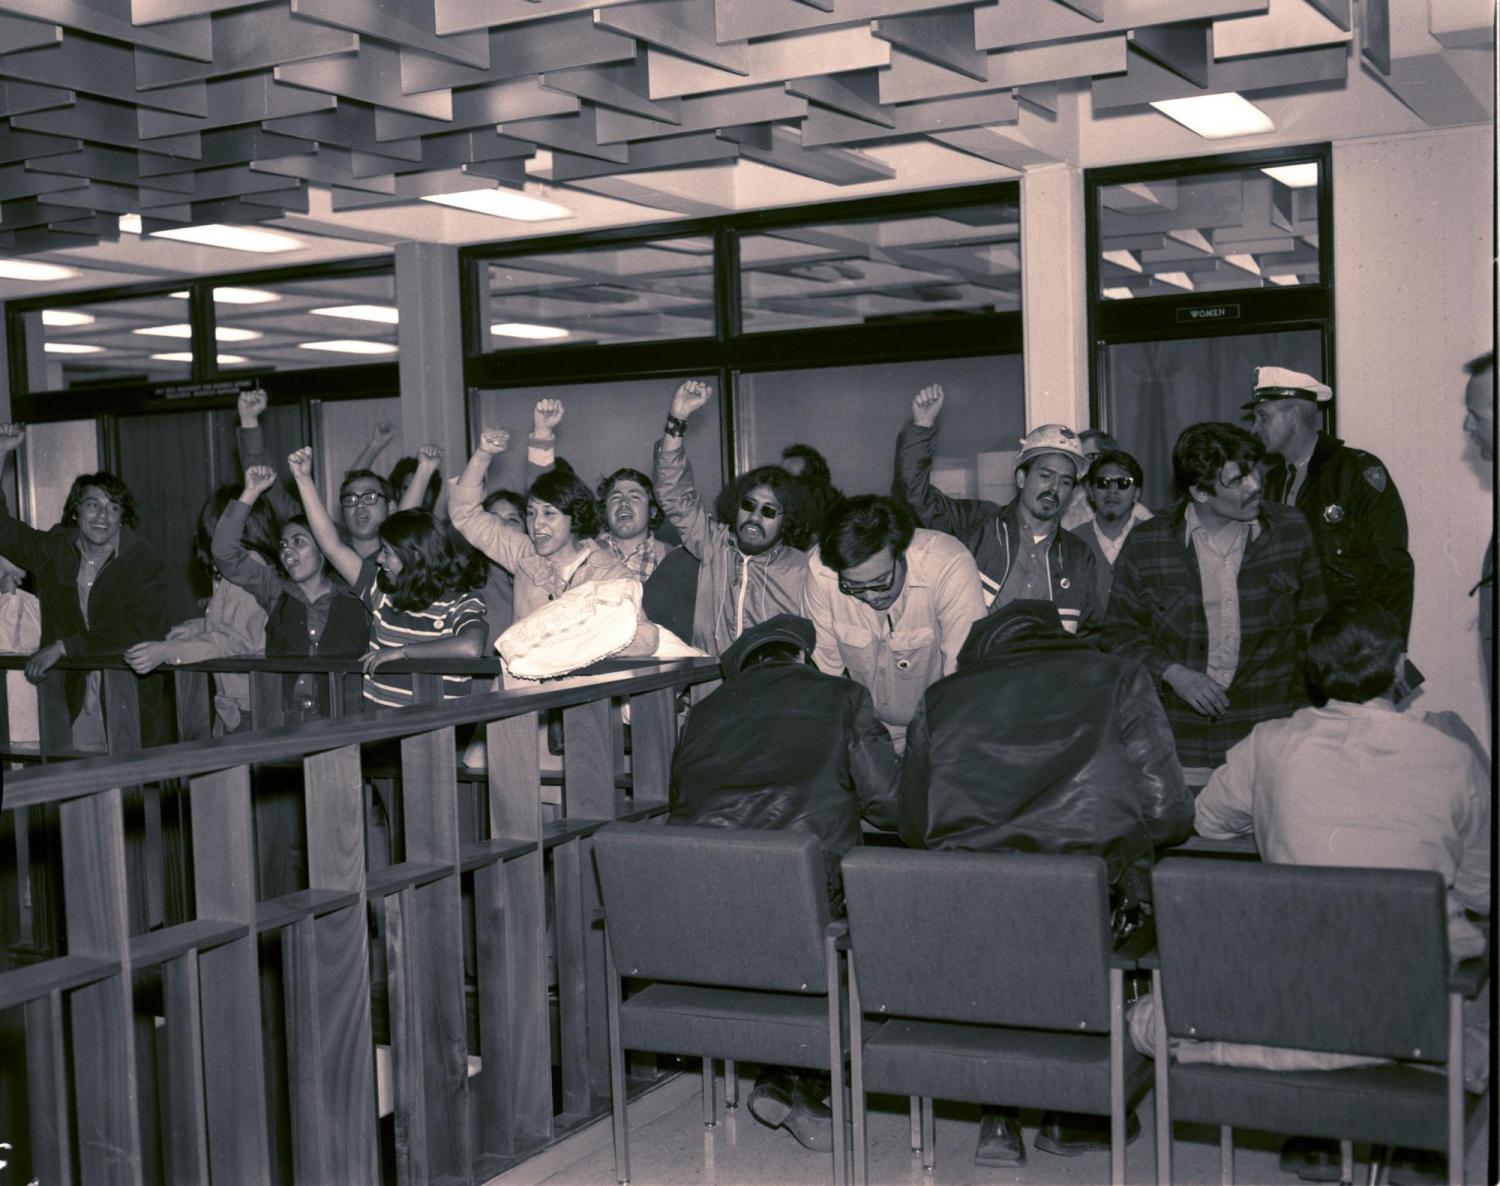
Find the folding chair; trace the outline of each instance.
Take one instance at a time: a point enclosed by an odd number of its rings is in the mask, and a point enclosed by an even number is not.
[[[850,1016],[878,1015],[886,1024],[851,1046],[855,1179],[861,1186],[868,1181],[864,1092],[921,1096],[924,1163],[931,1167],[933,1097],[997,1105],[1034,1107],[1111,1116],[1111,1180],[1123,1183],[1127,1109],[1150,1084],[1150,1067],[1126,1041],[1123,1019],[1123,970],[1135,965],[1134,949],[1113,951],[1105,864],[1098,857],[1008,853],[917,852],[870,848],[850,853],[841,864],[850,926]]]
[[[606,925],[611,1082],[617,1178],[622,1184],[630,1180],[623,1051],[640,1050],[704,1058],[705,1121],[712,1122],[712,1058],[831,1071],[834,1182],[842,1186],[846,1177],[844,1046],[839,942],[847,928],[830,922],[823,856],[817,839],[810,834],[612,823],[593,837]],[[655,983],[621,1001],[620,976],[649,979]]]
[[[1463,1084],[1463,999],[1480,991],[1488,971],[1483,960],[1470,960],[1450,974],[1444,882],[1436,872],[1169,859],[1154,869],[1153,887],[1158,949],[1152,976],[1156,1002],[1156,1108],[1159,1181],[1170,1182],[1171,1121],[1180,1120],[1220,1126],[1222,1178],[1233,1182],[1233,1126],[1343,1141],[1344,1181],[1351,1181],[1353,1142],[1447,1151],[1450,1182],[1462,1182],[1467,1109]],[[1389,1064],[1329,1071],[1285,1071],[1169,1061],[1171,1038],[1188,1038],[1400,1060]]]

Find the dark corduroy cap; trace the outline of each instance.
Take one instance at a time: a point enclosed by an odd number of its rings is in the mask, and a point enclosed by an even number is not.
[[[736,673],[741,670],[748,657],[759,647],[778,641],[789,641],[806,653],[811,653],[815,647],[816,635],[814,624],[807,618],[784,612],[748,629],[722,654],[722,664],[726,674]]]
[[[1066,635],[1056,608],[1052,602],[1036,599],[1023,599],[1014,601],[990,615],[975,622],[958,656],[958,666],[963,668],[997,653],[1010,643],[1018,640]]]

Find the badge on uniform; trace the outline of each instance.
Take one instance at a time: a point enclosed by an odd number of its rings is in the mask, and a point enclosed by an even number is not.
[[[1387,476],[1382,466],[1370,466],[1363,471],[1363,476],[1370,486],[1379,493],[1383,493],[1387,484]]]
[[[1068,577],[1064,576],[1059,581],[1059,587],[1064,590],[1070,588],[1071,583]]]
[[[1342,520],[1345,512],[1339,504],[1331,504],[1323,510],[1322,516],[1327,523],[1332,524],[1336,524]]]

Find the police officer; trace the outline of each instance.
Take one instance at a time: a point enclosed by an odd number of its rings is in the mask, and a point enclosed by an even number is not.
[[[1302,510],[1312,530],[1323,571],[1324,585],[1330,604],[1362,596],[1377,602],[1398,620],[1404,645],[1411,627],[1414,569],[1408,546],[1407,521],[1401,497],[1384,464],[1373,454],[1350,447],[1320,429],[1319,405],[1332,400],[1332,389],[1308,375],[1277,366],[1257,367],[1253,399],[1243,407],[1252,414],[1252,430],[1266,448],[1271,463],[1264,482],[1264,497]]]

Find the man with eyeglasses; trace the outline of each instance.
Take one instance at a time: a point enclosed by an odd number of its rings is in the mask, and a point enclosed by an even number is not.
[[[1115,562],[1133,526],[1154,516],[1139,500],[1143,482],[1142,468],[1133,457],[1121,450],[1111,449],[1094,455],[1082,484],[1088,511],[1087,518],[1071,529],[1090,549],[1094,557],[1095,591],[1095,613],[1100,620],[1106,615]]]
[[[986,615],[978,571],[972,556],[959,541],[944,533],[917,528],[910,510],[890,498],[866,495],[842,501],[826,516],[819,546],[810,554],[803,596],[804,615],[816,625],[815,663],[831,676],[846,673],[870,692],[878,717],[890,733],[898,754],[904,748],[906,729],[928,685],[956,670],[959,651],[973,623]]]
[[[975,556],[986,606],[992,613],[1017,599],[1040,599],[1056,605],[1065,629],[1075,633],[1095,624],[1093,556],[1081,539],[1060,529],[1060,517],[1085,466],[1077,435],[1065,425],[1041,425],[1023,437],[1015,471],[1017,497],[1004,507],[988,500],[954,498],[938,490],[930,481],[938,417],[946,398],[942,386],[934,384],[923,388],[912,401],[912,418],[899,433],[896,456],[896,488],[913,508],[922,526],[954,535]]]
[[[1304,668],[1307,635],[1326,607],[1321,569],[1312,536],[1301,511],[1263,499],[1258,467],[1265,450],[1256,436],[1233,424],[1206,421],[1184,429],[1173,448],[1173,468],[1180,499],[1174,510],[1133,528],[1118,559],[1102,638],[1106,649],[1142,663],[1157,683],[1189,784],[1201,785],[1227,752],[1259,722],[1289,716],[1309,702]]]
[[[62,657],[117,656],[135,643],[162,638],[168,629],[165,566],[159,551],[133,531],[139,522],[134,499],[125,482],[109,471],[77,475],[67,496],[59,525],[43,533],[6,514],[0,517],[0,554],[34,574],[42,613],[41,647],[28,660],[26,677],[38,684]],[[101,750],[107,746],[98,672],[68,671],[63,680],[76,749]],[[166,741],[165,703],[159,677],[144,677],[139,686],[141,742],[150,745]],[[0,463],[25,440],[22,425],[0,425]]]
[[[803,549],[810,530],[805,486],[779,466],[761,466],[742,475],[723,489],[711,515],[697,492],[683,445],[689,417],[712,396],[708,383],[690,379],[675,391],[663,436],[655,448],[654,479],[658,500],[691,555],[700,560],[694,605],[693,644],[711,655],[721,655],[746,629],[781,613],[800,614],[807,555]]]

